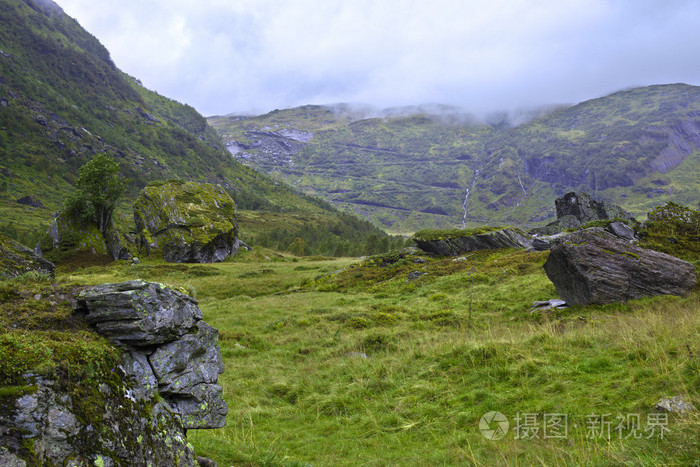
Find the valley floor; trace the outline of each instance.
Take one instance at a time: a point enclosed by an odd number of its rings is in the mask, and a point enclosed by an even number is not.
[[[364,259],[294,258],[255,249],[229,262],[211,265],[178,265],[147,261],[137,266],[116,263],[108,268],[94,267],[58,274],[61,281],[96,284],[139,277],[184,287],[198,298],[206,321],[218,329],[226,370],[219,378],[230,410],[226,428],[188,432],[198,454],[217,460],[220,465],[573,465],[690,465],[700,457],[700,419],[697,414],[682,417],[657,413],[652,409],[660,398],[680,395],[700,407],[700,292],[697,287],[689,297],[659,297],[615,305],[580,307],[554,312],[530,312],[532,301],[557,297],[542,268],[547,253],[528,253],[512,250],[478,252],[460,260],[396,254]]]

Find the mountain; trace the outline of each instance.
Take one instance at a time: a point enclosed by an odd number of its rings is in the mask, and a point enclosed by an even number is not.
[[[332,252],[334,245],[349,240],[359,242],[371,235],[384,236],[383,232],[363,221],[344,215],[322,201],[299,193],[235,161],[207,121],[190,106],[173,101],[144,88],[138,80],[120,71],[112,61],[108,51],[91,35],[50,0],[0,0],[0,172],[0,231],[30,245],[40,231],[45,231],[54,213],[60,210],[77,177],[78,169],[95,154],[103,152],[120,161],[122,174],[134,180],[120,209],[123,219],[130,217],[131,203],[142,187],[152,180],[175,178],[220,184],[231,194],[239,207],[242,221],[251,220],[250,230],[241,224],[242,235],[246,241],[284,229],[281,247],[308,232],[304,227],[308,223],[323,225],[326,232],[335,231],[348,233],[346,238],[335,237],[325,250]],[[261,222],[261,213],[268,213],[267,222]]]
[[[230,152],[239,160],[310,194],[321,196],[341,208],[370,218],[375,224],[394,232],[411,232],[424,227],[457,227],[482,223],[539,224],[554,219],[553,199],[573,189],[584,190],[606,201],[618,204],[640,217],[655,206],[669,200],[695,205],[700,197],[698,182],[700,171],[700,87],[672,84],[625,90],[604,97],[529,115],[533,118],[518,125],[506,117],[479,120],[446,106],[429,106],[379,111],[347,106],[310,106],[276,111],[257,117],[227,116],[207,119],[223,138]]]

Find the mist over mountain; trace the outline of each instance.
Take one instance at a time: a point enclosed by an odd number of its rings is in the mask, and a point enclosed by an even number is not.
[[[455,227],[477,223],[507,223],[532,225],[553,219],[553,199],[570,190],[581,189],[622,206],[639,216],[669,199],[694,205],[700,197],[698,190],[698,146],[700,142],[700,88],[680,83],[628,89],[573,105],[541,108],[529,111],[496,113],[480,119],[457,107],[432,105],[384,109],[348,105],[308,106],[271,112],[262,116],[243,118],[212,117],[208,118],[238,160],[277,177],[310,194],[318,195],[344,209],[370,218],[378,225],[395,232],[410,232],[423,227]]]

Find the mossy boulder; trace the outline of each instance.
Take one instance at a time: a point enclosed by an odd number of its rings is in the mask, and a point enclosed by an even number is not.
[[[30,250],[19,243],[0,234],[0,278],[11,278],[34,272],[52,277],[54,276],[55,268],[54,264],[47,260],[40,257]]]
[[[92,222],[83,222],[73,217],[68,211],[64,209],[52,223],[48,231],[40,241],[38,246],[43,256],[52,261],[59,263],[71,258],[89,256],[111,259],[129,259],[131,256],[125,246],[125,242],[122,235],[112,223],[108,226],[106,236],[101,233],[96,223]]]
[[[168,262],[202,263],[219,262],[236,253],[239,245],[235,203],[225,190],[219,186],[203,183],[176,181],[152,183],[143,189],[134,205],[134,216],[136,227],[140,237],[140,244],[148,250],[158,248],[162,250],[163,258]]]

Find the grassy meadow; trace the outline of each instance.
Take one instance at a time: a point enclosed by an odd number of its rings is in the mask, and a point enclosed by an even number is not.
[[[226,370],[219,378],[230,411],[225,429],[189,431],[188,435],[198,454],[216,460],[221,466],[364,465],[697,465],[700,458],[700,419],[699,415],[659,417],[652,408],[659,398],[681,395],[700,408],[700,289],[685,297],[659,297],[606,306],[573,307],[563,311],[531,312],[532,301],[557,297],[542,268],[547,253],[530,253],[514,250],[481,251],[458,258],[441,259],[404,251],[360,259],[282,256],[270,250],[256,249],[223,263],[207,265],[168,264],[152,259],[131,267],[127,262],[70,270],[60,268],[57,279],[68,286],[127,280],[138,277],[184,288],[198,299],[206,321],[217,328]],[[480,425],[481,417],[494,410],[506,416],[510,426],[502,439],[487,439],[479,428],[493,429],[497,424]]]

